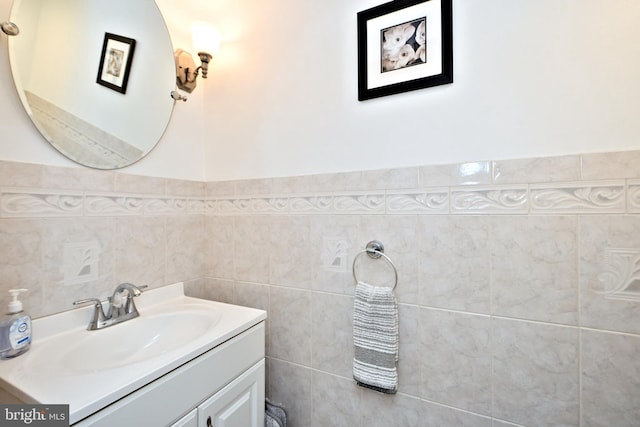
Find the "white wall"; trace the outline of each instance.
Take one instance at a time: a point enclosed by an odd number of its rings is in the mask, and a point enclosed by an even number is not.
[[[382,0],[327,1],[193,0],[177,3],[171,0],[157,0],[167,19],[175,47],[190,49],[187,33],[191,20],[208,19],[223,31],[223,44],[212,65],[211,77],[200,85],[186,104],[177,104],[167,134],[146,159],[124,170],[136,174],[207,180],[268,177],[453,162],[634,149],[640,148],[640,120],[635,120],[640,106],[640,25],[640,2],[633,0],[454,0],[454,84],[362,102],[357,102],[356,12],[381,4]],[[6,52],[6,36],[0,39],[0,144],[0,159],[60,165],[72,165],[43,142],[22,110],[12,86]],[[0,0],[0,16],[9,16],[10,0]],[[422,132],[420,139],[402,136]]]
[[[357,102],[356,13],[383,2],[379,0],[327,0],[322,2],[279,0],[264,2],[259,0],[221,1],[210,7],[202,0],[198,7],[220,26],[227,39],[213,65],[212,80],[206,89],[207,120],[215,137],[205,142],[207,179],[247,178],[407,166],[424,164],[634,149],[640,148],[640,78],[640,2],[633,0],[454,0],[454,84],[362,102]]]

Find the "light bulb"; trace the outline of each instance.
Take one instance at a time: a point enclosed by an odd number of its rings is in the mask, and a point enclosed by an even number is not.
[[[213,55],[218,51],[221,41],[221,36],[218,30],[212,25],[205,22],[200,21],[192,23],[192,40],[194,49],[196,53],[204,52]]]

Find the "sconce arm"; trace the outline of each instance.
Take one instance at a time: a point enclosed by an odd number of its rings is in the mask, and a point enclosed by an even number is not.
[[[195,89],[197,83],[196,80],[202,70],[202,77],[206,78],[208,69],[208,65],[211,55],[204,53],[199,53],[198,55],[201,60],[202,65],[196,68],[196,65],[191,54],[181,49],[177,49],[174,54],[176,66],[176,81],[178,88],[187,92],[190,93]]]

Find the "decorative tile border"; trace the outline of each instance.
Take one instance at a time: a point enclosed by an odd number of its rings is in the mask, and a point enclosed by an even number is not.
[[[287,213],[288,201],[286,198],[268,198],[260,197],[252,198],[244,197],[242,198],[234,198],[212,199],[206,200],[206,212],[209,214],[227,215],[248,214],[264,214]]]
[[[189,213],[196,214],[202,214],[206,213],[207,209],[207,206],[206,201],[201,198],[196,198],[194,199],[188,199],[186,200],[187,206],[187,210]]]
[[[205,200],[201,198],[179,198],[113,194],[88,194],[63,191],[59,192],[53,191],[2,189],[0,193],[0,217],[42,217],[81,216],[111,216],[134,215],[163,215],[204,214],[206,210]]]
[[[515,187],[504,187],[496,186],[494,187],[472,188],[455,188],[451,190],[451,209],[452,213],[481,214],[504,214],[527,213],[528,209],[527,186]]]
[[[111,192],[12,187],[0,188],[0,217],[116,216],[125,215],[168,215],[203,214],[211,215],[328,214],[377,215],[382,214],[453,215],[594,214],[609,214],[640,213],[640,178],[540,183],[463,185],[384,190],[388,185],[379,178],[379,188],[369,191],[362,190],[329,192],[324,187],[316,186],[317,192],[302,195],[296,191],[272,194],[217,195],[208,187],[224,183],[196,183],[131,176],[123,174],[119,181],[132,183],[129,187],[141,188],[139,182],[150,184],[140,193],[116,190]],[[167,194],[165,189],[159,193],[154,190],[160,184],[182,195]],[[262,188],[259,181],[252,180],[252,186]],[[408,168],[411,176],[416,174],[417,168]],[[393,171],[401,175],[403,169]],[[235,187],[243,186],[235,182]]]
[[[62,193],[43,191],[3,190],[0,199],[0,214],[4,217],[50,217],[73,216],[81,216],[83,212],[83,194],[67,192]]]
[[[144,209],[144,200],[142,197],[122,196],[90,195],[85,197],[85,210],[86,214],[91,216],[120,215],[139,215],[143,213]]]
[[[604,182],[582,182],[548,185],[530,185],[530,192],[531,212],[568,213],[625,213],[625,181]]]
[[[354,194],[343,194],[294,197],[290,199],[290,212],[293,214],[310,214],[317,213],[340,214],[385,214],[385,193],[356,193]]]
[[[290,202],[291,212],[296,213],[332,213],[333,202],[334,198],[331,196],[315,196],[313,197],[293,197]]]
[[[145,205],[145,214],[152,215],[182,214],[189,213],[187,209],[188,206],[186,200],[181,198],[176,199],[170,198],[151,198],[153,199],[148,199]]]
[[[386,207],[387,205],[387,213],[394,213],[405,214],[409,213],[426,214],[445,214],[449,212],[449,189],[434,189],[422,192],[408,193],[407,192],[387,194]]]
[[[360,195],[341,195],[334,197],[334,206],[336,213],[350,213],[371,214],[376,213],[381,214],[385,213],[385,194],[362,194]]]
[[[87,195],[85,198],[85,214],[88,216],[111,216],[134,215],[171,215],[194,214],[204,214],[206,210],[206,206],[205,201],[201,198],[193,198],[151,197],[132,195]]]

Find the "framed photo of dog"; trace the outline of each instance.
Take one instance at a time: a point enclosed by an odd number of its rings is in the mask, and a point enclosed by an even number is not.
[[[358,43],[358,97],[360,101],[454,82],[453,81],[452,0],[396,0],[357,13]]]
[[[109,33],[105,33],[99,66],[98,74],[96,82],[115,91],[125,94],[126,91],[136,43],[137,42],[133,39]]]

